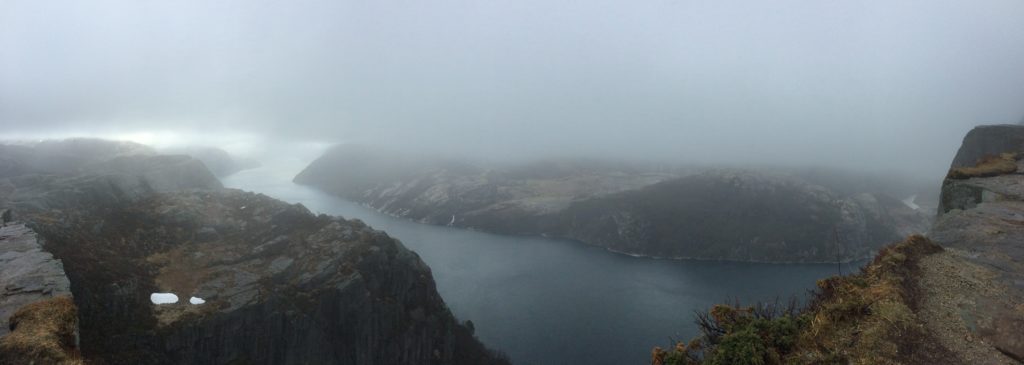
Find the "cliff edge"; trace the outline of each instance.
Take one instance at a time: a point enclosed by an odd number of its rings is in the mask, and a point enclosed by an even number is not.
[[[42,248],[61,261],[68,278],[55,287],[73,292],[74,302],[51,302],[16,312],[10,320],[25,324],[15,329],[61,328],[63,321],[41,321],[45,318],[79,318],[81,323],[81,355],[92,364],[507,364],[505,357],[487,349],[474,337],[472,329],[457,322],[437,292],[430,269],[399,241],[356,220],[313,214],[302,205],[292,205],[261,195],[224,188],[202,163],[189,157],[134,154],[79,158],[89,164],[85,167],[65,163],[40,165],[37,161],[55,161],[51,156],[36,156],[41,150],[16,148],[24,154],[3,155],[9,169],[0,169],[0,208],[14,208],[15,215],[42,238]],[[13,288],[14,281],[3,280],[0,287]],[[26,237],[28,229],[12,227]],[[27,339],[43,338],[34,332]]]
[[[767,305],[718,305],[696,319],[703,334],[689,343],[676,343],[667,350],[654,348],[651,363],[659,365],[708,364],[815,364],[827,363],[886,364],[1019,364],[1024,362],[1024,193],[1024,165],[1019,158],[1024,152],[1024,126],[978,126],[967,135],[943,184],[938,217],[927,237],[913,236],[902,243],[886,247],[860,273],[820,280],[806,307]]]
[[[66,276],[61,262],[43,249],[35,232],[20,223],[11,223],[0,227],[0,296],[0,364],[81,364],[79,352],[79,325],[77,309],[71,299],[70,282]]]

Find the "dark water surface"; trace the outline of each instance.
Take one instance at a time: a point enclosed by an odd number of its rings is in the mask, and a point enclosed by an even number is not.
[[[380,214],[370,209],[291,182],[293,171],[264,168],[240,172],[224,180],[226,186],[262,193],[291,203],[301,203],[315,212],[360,219],[377,229],[383,230],[417,252],[431,268],[441,295],[460,321],[473,320],[478,337],[490,347],[506,352],[516,364],[649,364],[650,349],[656,345],[667,347],[670,339],[689,339],[697,333],[692,314],[722,300],[737,298],[744,302],[801,296],[820,278],[836,274],[836,265],[806,264],[783,265],[725,262],[658,260],[632,257],[577,243],[551,239],[502,236],[453,228],[424,225]]]

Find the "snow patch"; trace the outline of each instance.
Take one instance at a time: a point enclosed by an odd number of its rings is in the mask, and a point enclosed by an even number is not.
[[[178,302],[178,298],[175,294],[171,293],[152,293],[150,297],[152,303],[157,305],[164,304],[172,304]]]
[[[205,302],[206,301],[201,298],[195,297],[191,297],[189,301],[191,304],[196,305],[202,304],[205,303]]]

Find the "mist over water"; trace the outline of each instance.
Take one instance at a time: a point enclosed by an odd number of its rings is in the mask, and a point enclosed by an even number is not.
[[[0,0],[0,142],[32,143],[51,138],[88,137],[133,141],[166,151],[192,146],[221,148],[235,157],[257,159],[263,166],[226,177],[224,184],[307,206],[313,211],[359,219],[400,239],[431,267],[441,296],[460,320],[473,320],[479,338],[521,364],[635,364],[649,361],[651,347],[694,337],[693,312],[725,300],[758,301],[799,295],[836,271],[835,265],[791,265],[639,259],[572,242],[488,234],[397,219],[292,182],[293,177],[334,144],[355,143],[417,156],[436,155],[480,163],[483,170],[506,163],[574,158],[674,167],[735,167],[806,172],[802,177],[845,194],[879,191],[935,211],[939,183],[966,131],[979,124],[1018,123],[1024,112],[1024,0],[957,1],[953,0],[863,1],[509,0],[482,1],[218,0],[145,1]]]

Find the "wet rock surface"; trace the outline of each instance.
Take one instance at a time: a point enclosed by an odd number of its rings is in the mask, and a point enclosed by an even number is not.
[[[64,272],[63,264],[51,254],[43,250],[35,233],[19,222],[0,227],[0,338],[10,332],[9,319],[19,308],[32,303],[54,297],[71,295],[70,283]]]
[[[948,248],[951,256],[944,272],[973,268],[969,275],[961,273],[951,277],[963,277],[968,282],[982,280],[989,289],[979,290],[971,287],[955,288],[935,294],[951,298],[959,298],[955,304],[959,314],[958,320],[966,324],[970,334],[997,351],[1018,361],[1024,361],[1024,188],[1024,175],[1019,167],[1018,172],[990,177],[976,177],[963,180],[946,180],[943,186],[942,203],[937,220],[930,234],[934,241]],[[968,134],[953,164],[954,167],[968,166],[983,155],[1007,152],[1020,152],[1024,144],[1024,126],[984,126],[976,128]],[[999,363],[998,356],[991,355],[991,360],[974,363]]]

